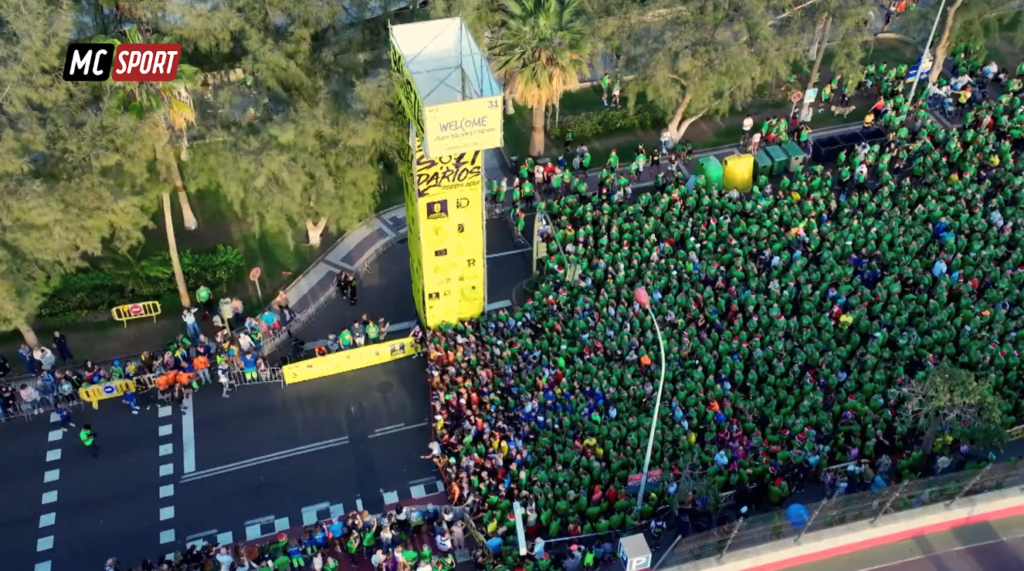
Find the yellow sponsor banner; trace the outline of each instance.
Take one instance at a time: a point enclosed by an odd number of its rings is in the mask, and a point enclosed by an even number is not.
[[[416,220],[420,249],[419,259],[422,273],[423,309],[422,318],[428,328],[478,316],[483,312],[485,303],[485,275],[483,206],[483,151],[475,151],[432,159],[426,156],[421,144],[417,139],[414,166],[418,203]]]
[[[341,351],[322,357],[317,357],[284,366],[282,370],[284,378],[286,384],[292,384],[346,372],[385,363],[415,354],[414,338],[407,337]]]
[[[425,107],[425,148],[427,156],[435,158],[500,147],[504,144],[502,138],[503,114],[502,95],[446,104]]]
[[[79,396],[82,401],[91,403],[94,409],[98,409],[98,404],[100,400],[122,397],[129,389],[132,393],[136,391],[136,387],[133,381],[127,380],[118,380],[96,385],[85,386],[79,389]]]

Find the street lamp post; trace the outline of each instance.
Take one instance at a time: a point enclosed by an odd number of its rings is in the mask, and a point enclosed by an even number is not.
[[[634,298],[641,306],[645,308],[652,319],[659,344],[660,354],[660,378],[652,422],[650,427],[648,441],[636,507],[639,511],[642,506],[647,478],[649,470],[659,415],[666,371],[666,364],[663,338],[655,315],[650,306],[650,298],[644,286],[634,290]]]
[[[931,46],[944,10],[946,0],[942,0],[938,10],[920,62],[918,71],[915,75],[907,102],[912,106],[914,103],[914,96],[916,92],[921,73],[920,66],[930,55]],[[932,65],[944,66],[944,61],[935,61],[933,58]]]

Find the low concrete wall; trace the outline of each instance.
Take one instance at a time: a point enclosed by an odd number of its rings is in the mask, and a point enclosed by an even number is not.
[[[663,568],[659,571],[696,571],[703,570],[726,571],[776,571],[841,555],[971,524],[1016,516],[1024,515],[1024,488],[1013,488],[962,498],[949,508],[943,503],[883,516],[874,524],[869,521],[834,527],[806,534],[798,544],[791,539],[768,543],[757,547],[729,552],[723,562],[715,558],[696,561],[673,567]]]

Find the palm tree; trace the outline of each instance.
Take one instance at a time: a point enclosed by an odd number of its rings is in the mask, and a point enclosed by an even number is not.
[[[180,157],[185,160],[187,151],[187,129],[196,123],[196,114],[189,91],[198,85],[201,73],[196,67],[181,63],[178,68],[176,78],[168,82],[111,82],[111,96],[114,109],[132,116],[151,128],[158,130],[161,136],[155,150],[158,161],[166,166],[169,176],[177,191],[185,228],[192,231],[198,226],[183,185],[175,154],[174,142],[180,143]],[[169,252],[182,306],[190,307],[190,298],[177,253],[175,232],[170,210],[170,192],[165,192],[162,199]],[[155,34],[145,42],[138,27],[133,26],[123,30],[127,43],[173,43],[170,39]],[[100,38],[116,46],[123,42],[116,38]]]
[[[502,14],[499,33],[490,51],[497,71],[506,81],[506,85],[516,102],[530,108],[532,115],[532,127],[529,153],[535,156],[543,154],[545,143],[545,113],[548,106],[557,104],[563,93],[578,86],[580,74],[589,74],[588,64],[591,54],[592,46],[586,26],[586,15],[580,0],[502,0]]]

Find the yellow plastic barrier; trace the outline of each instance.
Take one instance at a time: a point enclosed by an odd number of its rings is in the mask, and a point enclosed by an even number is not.
[[[123,305],[112,308],[111,313],[114,320],[121,321],[127,328],[127,321],[140,318],[151,317],[156,321],[156,317],[161,313],[161,307],[159,302],[155,301],[143,302]]]
[[[116,398],[123,396],[128,389],[135,393],[136,387],[134,382],[130,380],[120,380],[116,381],[112,381],[99,385],[94,385],[83,387],[79,389],[79,395],[82,401],[91,403],[94,409],[98,409],[98,404],[100,400]]]
[[[753,185],[754,156],[750,154],[737,154],[726,158],[722,161],[723,169],[723,186],[724,190],[729,191],[735,189],[741,192],[746,192],[751,190]]]
[[[415,343],[412,337],[401,338],[352,349],[344,350],[322,357],[316,357],[284,366],[282,370],[286,384],[292,384],[346,372],[392,361],[415,354]]]

